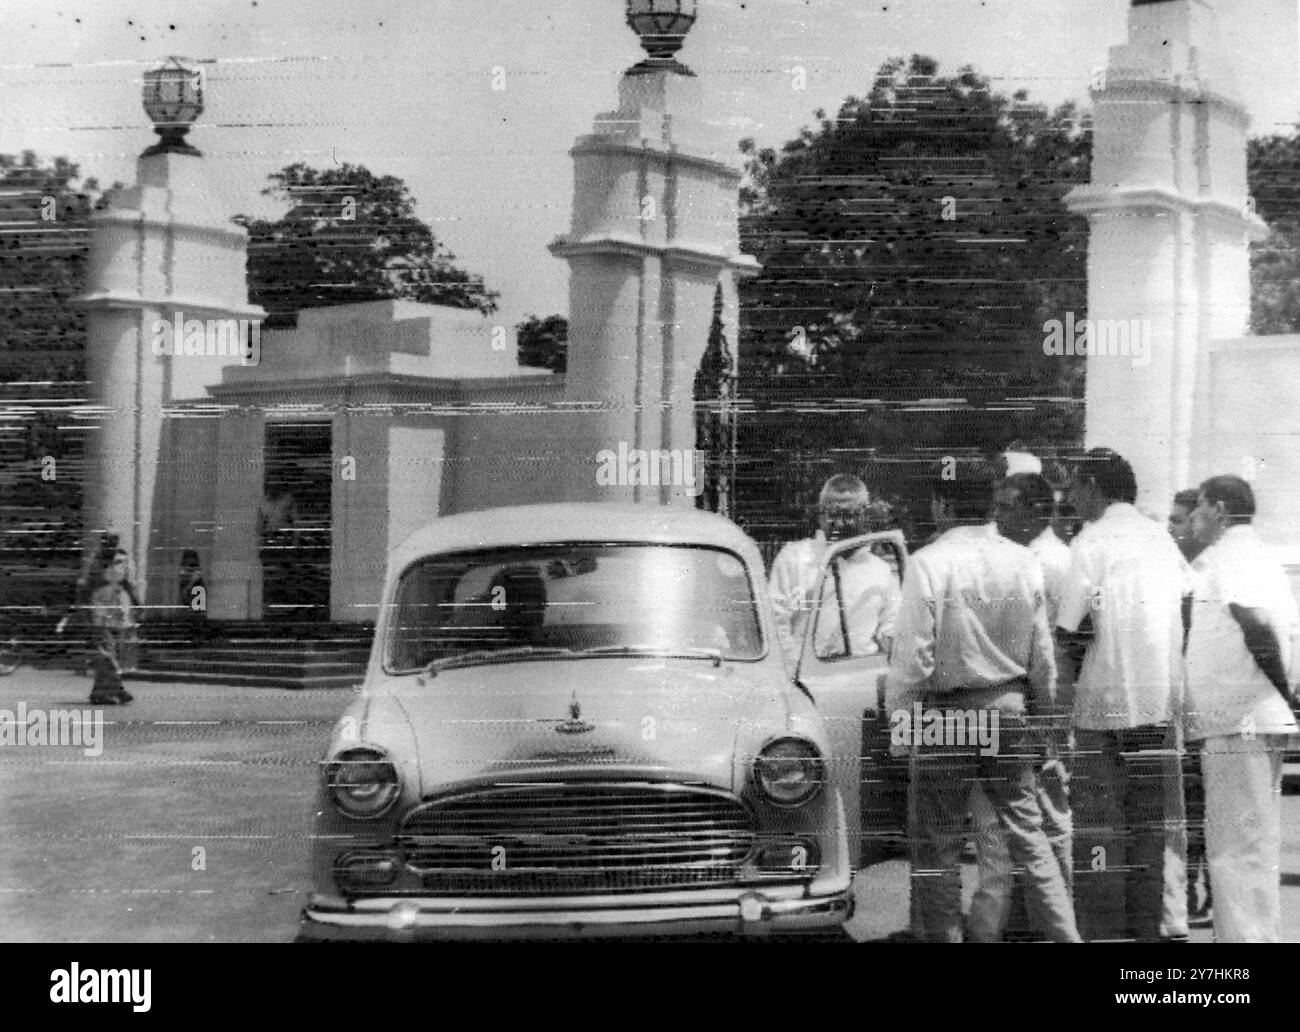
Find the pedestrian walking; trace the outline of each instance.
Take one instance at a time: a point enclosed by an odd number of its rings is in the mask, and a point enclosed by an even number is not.
[[[94,590],[100,586],[104,570],[112,564],[113,558],[119,549],[120,535],[113,532],[103,533],[96,545],[84,553],[81,569],[75,584],[72,604],[56,626],[56,631],[68,644],[74,670],[83,676],[93,676],[98,652],[97,633],[92,617],[91,596]],[[140,605],[134,575],[128,554],[121,582],[132,606]]]
[[[895,728],[892,749],[912,756],[912,914],[922,936],[931,941],[963,941],[959,863],[972,783],[980,782],[1006,832],[1011,858],[1027,872],[1026,900],[1033,923],[1052,941],[1077,942],[1079,937],[1060,866],[1043,830],[1035,773],[1040,761],[1030,730],[1030,717],[1050,711],[1054,694],[1055,671],[1041,567],[1028,549],[999,535],[988,515],[992,500],[993,470],[982,469],[935,481],[933,509],[937,526],[952,526],[911,558],[906,569],[897,634],[886,683],[886,709]],[[919,712],[942,732],[898,736],[896,716]],[[973,722],[982,733],[971,735]]]
[[[1201,484],[1192,518],[1193,534],[1205,547],[1195,566],[1197,576],[1187,653],[1188,701],[1186,717],[1188,739],[1201,741],[1205,797],[1205,848],[1215,893],[1213,920],[1216,942],[1278,942],[1281,936],[1280,888],[1281,786],[1284,749],[1298,730],[1292,707],[1290,657],[1300,618],[1285,572],[1266,550],[1252,526],[1256,503],[1251,485],[1236,476],[1216,476]]]
[[[1072,797],[1075,843],[1075,906],[1081,932],[1086,940],[1135,938],[1150,941],[1186,938],[1186,830],[1177,721],[1182,695],[1182,597],[1190,587],[1190,570],[1166,530],[1136,509],[1137,482],[1129,462],[1108,449],[1092,449],[1075,469],[1069,499],[1085,523],[1071,544],[1071,564],[1063,586],[1058,623],[1066,643],[1087,645],[1075,692]]]
[[[94,682],[90,696],[91,705],[131,703],[133,697],[125,688],[122,681],[123,659],[128,637],[135,627],[131,592],[127,590],[128,553],[119,547],[103,558],[92,577],[89,598],[93,648]]]

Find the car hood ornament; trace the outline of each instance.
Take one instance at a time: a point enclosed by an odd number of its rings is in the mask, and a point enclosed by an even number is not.
[[[563,734],[580,734],[595,730],[595,725],[581,720],[581,709],[575,689],[569,704],[569,719],[556,724],[556,732]]]

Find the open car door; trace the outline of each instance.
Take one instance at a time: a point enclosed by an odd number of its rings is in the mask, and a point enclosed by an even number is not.
[[[827,553],[817,588],[815,610],[807,621],[795,678],[811,695],[826,725],[832,749],[827,775],[844,799],[852,864],[855,869],[903,851],[906,845],[907,761],[889,756],[889,722],[884,710],[884,682],[889,657],[872,633],[877,618],[889,613],[890,592],[895,615],[907,556],[906,541],[901,531],[892,530],[853,537],[836,543]]]

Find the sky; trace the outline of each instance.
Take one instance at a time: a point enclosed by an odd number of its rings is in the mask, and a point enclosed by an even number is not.
[[[624,20],[621,0],[190,0],[0,0],[0,153],[32,149],[43,157],[67,156],[103,185],[134,180],[135,157],[155,139],[140,104],[140,75],[172,53],[206,63],[206,107],[188,139],[203,151],[225,210],[275,217],[284,207],[260,195],[268,174],[290,163],[352,162],[407,181],[422,217],[465,266],[502,294],[498,321],[510,326],[528,314],[567,313],[568,268],[545,245],[567,230],[574,182],[569,148],[599,113],[616,108],[619,74],[644,55]],[[937,58],[942,73],[970,63],[1006,94],[1023,87],[1033,99],[1053,106],[1071,98],[1085,105],[1091,70],[1104,64],[1108,47],[1125,40],[1128,0],[699,0],[699,17],[679,57],[699,75],[708,104],[733,136],[776,147],[850,95],[864,95],[883,60],[916,52]],[[1233,56],[1255,134],[1290,131],[1300,115],[1300,43],[1296,0],[1215,0],[1225,52]],[[806,89],[793,89],[795,66],[806,69]],[[497,68],[504,71],[504,90],[491,88]]]

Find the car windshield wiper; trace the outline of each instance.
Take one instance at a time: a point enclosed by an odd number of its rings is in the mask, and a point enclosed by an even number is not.
[[[700,647],[663,647],[645,644],[625,644],[593,647],[580,650],[579,655],[616,655],[649,654],[671,657],[696,658],[710,659],[715,667],[721,666],[724,658],[721,649]]]
[[[525,645],[500,649],[484,649],[441,657],[428,662],[420,671],[423,676],[428,677],[436,676],[439,671],[456,667],[547,656],[573,656],[575,651],[566,647]]]

